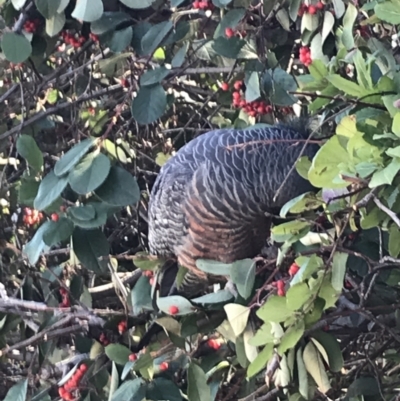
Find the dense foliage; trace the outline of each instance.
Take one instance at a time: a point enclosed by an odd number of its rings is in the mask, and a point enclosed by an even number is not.
[[[398,369],[400,341],[399,321],[400,209],[400,141],[399,0],[370,1],[256,0],[0,0],[1,57],[0,62],[0,248],[0,398],[7,400],[138,400],[204,401],[219,400],[395,400],[399,389]],[[199,298],[154,297],[157,287],[154,272],[160,262],[147,255],[147,207],[150,191],[160,166],[187,141],[215,127],[246,127],[288,119],[301,111],[318,118],[319,125],[311,139],[322,146],[313,161],[301,157],[295,168],[320,191],[303,195],[286,204],[270,236],[279,249],[271,258],[237,261],[232,266],[200,259],[199,269],[228,276],[237,285],[237,297],[222,286]],[[154,318],[165,330],[139,353],[132,351]]]

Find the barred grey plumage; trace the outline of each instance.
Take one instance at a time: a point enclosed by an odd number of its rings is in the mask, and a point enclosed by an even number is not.
[[[287,177],[291,168],[296,161],[309,135],[308,125],[302,119],[288,124],[278,124],[273,126],[240,130],[222,129],[209,132],[196,138],[184,146],[162,167],[152,191],[149,207],[149,245],[151,253],[166,258],[177,258],[178,263],[189,269],[193,273],[186,278],[194,284],[198,280],[206,280],[206,275],[196,268],[196,260],[200,258],[216,260],[226,263],[256,255],[264,245],[269,231],[269,222],[264,212],[276,213],[288,200],[312,189],[310,183],[299,176],[295,170]],[[303,154],[310,157],[314,156],[319,147],[314,144],[308,144]],[[275,200],[273,198],[286,177],[285,184]]]

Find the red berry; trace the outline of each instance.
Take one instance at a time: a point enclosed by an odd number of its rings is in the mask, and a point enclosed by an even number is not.
[[[265,109],[264,110],[264,106],[259,106],[257,109],[257,113],[262,114],[263,114]]]
[[[285,284],[283,280],[279,280],[275,283],[277,284],[277,288],[280,289],[284,289],[285,285]]]
[[[84,373],[88,370],[88,366],[87,365],[83,363],[83,364],[80,365],[79,370]]]
[[[317,12],[317,8],[314,6],[312,5],[308,7],[308,13],[312,15],[316,14]]]
[[[166,371],[169,367],[169,366],[168,362],[162,362],[160,365],[160,370],[162,371]]]
[[[199,9],[200,7],[200,1],[194,1],[193,4],[193,8],[195,9]]]
[[[271,113],[272,111],[272,106],[268,105],[265,105],[264,108],[264,113],[267,114]]]
[[[63,398],[64,398],[65,401],[73,401],[74,399],[74,398],[71,393],[67,392],[68,393],[65,393]]]
[[[324,8],[324,4],[320,1],[316,4],[316,8],[319,10],[323,10]]]
[[[248,112],[249,116],[254,117],[256,117],[257,113],[255,110],[251,110]]]
[[[199,4],[199,8],[202,9],[207,9],[208,7],[208,2],[206,1],[200,1]]]
[[[133,353],[129,355],[129,361],[133,362],[137,360],[137,355]]]
[[[237,81],[236,81],[233,86],[234,86],[234,89],[240,91],[238,90],[242,89],[243,85],[243,81],[239,81],[241,80]]]
[[[229,84],[225,82],[221,83],[221,89],[224,91],[228,91],[229,89]]]
[[[66,392],[65,388],[63,387],[59,387],[58,392],[60,397],[63,398]]]
[[[284,289],[280,289],[280,287],[277,291],[277,295],[283,297],[281,296],[285,296],[285,291]]]
[[[234,36],[234,34],[235,34],[233,29],[228,27],[228,28],[225,29],[225,33],[226,37],[230,38]]]
[[[235,99],[239,100],[241,96],[240,93],[241,92],[233,92],[232,95],[233,99]]]
[[[221,346],[221,345],[217,340],[213,339],[209,339],[207,342],[207,345],[211,348],[215,350],[218,350]]]
[[[179,313],[179,308],[175,305],[171,305],[169,309],[169,313],[172,315],[175,315]]]
[[[124,78],[123,77],[120,81],[121,86],[125,88],[129,87],[129,83],[128,80],[127,80]]]
[[[150,278],[154,276],[154,272],[151,270],[146,270],[142,272],[142,275],[146,277]]]
[[[59,215],[56,213],[52,213],[51,216],[51,220],[55,222],[57,222],[59,219]]]
[[[294,263],[290,266],[289,271],[288,271],[290,276],[293,276],[299,271],[300,267],[296,264],[298,263]]]
[[[242,109],[243,108],[247,105],[247,102],[244,100],[240,100],[239,105]]]

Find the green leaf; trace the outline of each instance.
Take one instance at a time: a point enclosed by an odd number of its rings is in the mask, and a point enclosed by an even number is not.
[[[97,189],[106,179],[110,171],[110,161],[108,157],[101,153],[97,153],[93,152],[84,157],[70,172],[68,176],[68,181],[72,189],[77,193],[81,195],[85,195]]]
[[[25,401],[27,396],[28,383],[28,379],[23,379],[9,389],[5,398],[3,401]]]
[[[18,202],[24,205],[28,206],[33,207],[34,200],[37,195],[40,183],[37,181],[29,179],[23,179],[22,181],[21,179],[21,184],[18,190]]]
[[[43,165],[43,156],[35,140],[31,136],[27,135],[20,135],[17,141],[16,147],[18,152],[36,172],[40,171]]]
[[[343,367],[344,362],[343,357],[341,350],[340,345],[335,337],[329,333],[321,331],[315,331],[311,333],[311,337],[315,338],[323,347],[327,353],[329,366],[332,372],[340,372]]]
[[[395,1],[385,1],[376,4],[374,9],[376,16],[382,20],[390,23],[395,25],[400,24],[400,12],[399,3]]]
[[[285,218],[289,212],[294,214],[301,213],[305,211],[313,210],[317,209],[322,206],[324,202],[317,198],[314,193],[304,193],[286,203],[281,209],[280,214],[281,218]]]
[[[343,283],[346,271],[346,265],[348,257],[348,254],[340,252],[335,252],[332,262],[332,276],[331,280],[332,286],[337,292],[341,292],[343,288]]]
[[[283,355],[286,351],[295,347],[302,337],[304,333],[305,329],[304,321],[300,320],[294,325],[289,327],[281,339],[280,344],[278,347],[278,351],[280,355]]]
[[[177,307],[178,309],[177,313],[175,313],[176,316],[189,314],[194,312],[195,308],[188,300],[181,296],[173,295],[174,296],[162,297],[157,298],[157,305],[160,310],[166,314],[170,314],[170,307]]]
[[[43,240],[47,246],[52,246],[57,244],[70,238],[73,232],[73,223],[69,219],[61,216],[57,222],[51,221],[48,222],[49,224],[46,230],[43,235]]]
[[[325,393],[331,388],[328,376],[327,375],[321,355],[313,343],[309,342],[305,347],[303,352],[303,356],[304,364],[308,372],[316,382],[321,392]]]
[[[246,84],[245,98],[247,102],[251,102],[261,97],[260,88],[260,83],[259,76],[257,72],[252,72],[248,75],[248,77],[246,73],[245,86]]]
[[[68,180],[66,176],[62,177],[57,177],[54,173],[54,171],[52,171],[44,177],[39,186],[38,192],[36,197],[34,201],[34,208],[38,210],[43,210],[47,208],[54,202],[57,200],[67,186],[68,184]]]
[[[136,204],[140,198],[140,190],[136,180],[129,172],[117,166],[113,166],[110,170],[108,177],[102,185],[95,191],[97,196],[104,202],[110,205],[117,206],[127,206]]]
[[[389,244],[388,248],[390,256],[397,258],[400,254],[400,231],[398,227],[394,224],[389,228]]]
[[[51,19],[46,19],[46,34],[50,36],[50,37],[54,37],[60,33],[64,26],[66,21],[65,13],[61,12],[60,14],[57,14],[50,18]]]
[[[68,208],[68,212],[74,219],[79,220],[86,221],[94,219],[96,215],[96,211],[93,205],[88,204],[90,205],[86,205],[76,206]]]
[[[335,23],[335,19],[333,15],[330,11],[325,11],[324,13],[324,17],[321,35],[321,41],[323,45],[326,39],[333,31],[334,23]],[[312,75],[312,73],[310,67],[312,66],[309,66],[309,70]],[[319,60],[314,60],[312,64],[316,61],[322,62]],[[323,75],[326,76],[327,74]]]
[[[392,124],[392,132],[398,137],[400,137],[400,112],[397,112],[394,116]]]
[[[196,267],[206,273],[211,274],[217,275],[226,276],[230,275],[231,271],[232,264],[226,264],[224,263],[211,260],[203,259],[197,259],[196,262]]]
[[[308,398],[309,386],[308,382],[309,380],[308,375],[305,367],[302,355],[302,351],[303,350],[299,349],[296,352],[296,362],[298,375],[299,391],[302,396],[307,400],[309,397]]]
[[[150,7],[155,1],[156,0],[121,0],[119,1],[128,7],[134,9],[141,9]]]
[[[246,300],[251,294],[254,286],[255,278],[255,272],[256,266],[255,262],[251,259],[246,259],[237,261],[232,264],[231,269],[230,275],[231,279],[236,286],[239,293]]]
[[[354,48],[355,44],[353,36],[353,26],[358,14],[358,10],[356,8],[353,4],[349,3],[345,14],[343,18],[343,30],[341,38],[343,44],[348,51]]]
[[[115,392],[112,397],[111,401],[141,401],[145,398],[146,392],[146,384],[144,380],[140,378],[135,378],[137,379],[125,381]]]
[[[342,17],[345,11],[345,6],[343,0],[332,0],[333,4],[336,18],[338,19]]]
[[[190,300],[193,303],[205,305],[210,304],[217,304],[226,302],[231,301],[233,297],[232,293],[227,290],[219,290],[219,291],[212,293],[207,294]]]
[[[105,352],[109,359],[119,365],[125,365],[125,363],[129,361],[129,356],[131,353],[130,349],[125,346],[121,344],[109,344],[109,345],[105,347]]]
[[[90,26],[91,32],[97,35],[101,35],[105,33],[111,31],[115,31],[116,27],[124,22],[129,22],[130,18],[129,14],[120,11],[118,12],[104,12],[100,18],[93,22]]]
[[[12,32],[5,32],[2,37],[1,46],[3,53],[7,60],[13,63],[21,63],[27,60],[30,56],[32,52],[32,48],[31,44],[27,38],[23,35]]]
[[[35,0],[35,3],[38,10],[43,16],[45,19],[49,19],[55,16],[56,15],[61,4],[61,0]]]
[[[237,59],[240,51],[246,43],[245,40],[241,39],[237,37],[227,38],[220,36],[212,42],[212,49],[219,55],[231,59]]]
[[[108,42],[108,44],[111,50],[115,53],[119,53],[123,51],[128,47],[129,47],[132,40],[133,34],[133,28],[130,26],[124,29],[117,30],[113,33],[112,37]]]
[[[147,277],[141,276],[138,280],[134,286],[131,291],[131,303],[133,310],[134,315],[138,315],[145,310],[153,310],[151,294],[151,286]]]
[[[92,22],[100,18],[103,14],[104,8],[102,0],[80,0],[76,2],[76,5],[71,15],[75,19],[84,21],[85,22]]]
[[[290,287],[286,294],[286,302],[288,309],[293,311],[300,310],[302,307],[313,295],[310,291],[310,289],[306,283],[302,282],[301,283],[295,284]]]
[[[116,212],[116,208],[105,203],[99,202],[91,202],[84,206],[71,208],[68,209],[69,215],[75,226],[87,229],[97,228],[105,224],[109,215]],[[95,214],[94,218],[90,219],[83,219],[83,213],[90,212],[91,209],[94,209]],[[75,215],[79,217],[77,219]]]
[[[340,75],[334,74],[333,75],[329,75],[325,78],[338,89],[347,94],[354,97],[359,98],[360,98],[368,94],[368,91],[367,91],[362,87],[355,83],[351,81],[341,77]]]
[[[286,298],[274,295],[273,295],[268,298],[266,303],[256,312],[257,316],[265,322],[274,322],[278,323],[283,322],[287,319],[293,315],[293,311],[288,308],[286,302]]]
[[[267,344],[264,348],[258,355],[254,361],[248,366],[247,371],[247,377],[250,378],[254,376],[264,369],[271,358],[273,354],[274,346],[273,344]]]
[[[103,232],[98,229],[86,230],[76,227],[75,227],[72,238],[73,250],[75,254],[84,267],[98,274],[107,271],[107,259],[99,259],[102,258],[107,258],[109,255],[109,244]]]
[[[155,69],[146,71],[140,78],[140,85],[143,86],[147,86],[151,85],[158,84],[170,74],[170,70],[162,66],[163,67],[158,67]]]
[[[95,138],[89,138],[82,141],[74,146],[57,161],[54,168],[54,174],[59,177],[64,175],[70,172],[79,162],[94,144],[95,142]]]
[[[48,248],[43,240],[44,233],[48,230],[50,223],[48,220],[47,222],[43,223],[35,233],[32,239],[23,247],[23,251],[27,256],[30,264],[35,265],[39,258],[42,252]]]
[[[158,119],[164,114],[167,104],[167,100],[166,93],[162,86],[158,84],[158,85],[149,86],[145,86],[141,87],[136,97],[132,100],[131,111],[133,117],[139,124],[143,125],[150,124],[154,122]]]
[[[160,46],[163,41],[171,31],[173,28],[173,22],[170,20],[164,21],[151,27],[142,38],[141,42],[141,46],[145,54],[151,54]]]
[[[394,159],[386,166],[386,167],[374,173],[369,183],[369,188],[374,188],[381,185],[388,184],[392,184],[393,180],[396,175],[400,170],[400,160]]]
[[[186,42],[175,54],[172,60],[171,61],[171,67],[174,68],[178,68],[182,66],[185,60],[185,59],[189,45],[189,42]]]
[[[271,232],[272,236],[271,237],[274,241],[279,242],[283,242],[287,241],[292,243],[296,241],[306,235],[309,231],[311,227],[309,223],[303,221],[293,220],[295,221],[290,221],[286,223],[279,224],[278,226],[274,226]]]
[[[182,401],[181,393],[178,386],[174,382],[163,377],[157,377],[149,383],[148,382],[146,393],[146,399],[151,400],[162,400],[164,399],[170,401]],[[190,381],[189,384],[190,387]]]
[[[329,72],[325,64],[320,60],[314,60],[312,64],[308,67],[309,69],[310,74],[317,80],[321,80],[326,77],[329,73]],[[332,15],[329,11],[325,13]]]
[[[237,304],[228,304],[224,306],[224,308],[229,322],[236,337],[240,336],[246,328],[250,312],[250,308]]]
[[[340,170],[339,164],[347,164],[349,161],[349,155],[346,149],[342,145],[337,135],[335,135],[326,142],[319,150],[313,159],[312,165],[308,175],[311,184],[318,188],[343,188],[349,184],[344,181],[339,184],[338,177]]]
[[[197,365],[193,361],[189,366],[187,375],[188,377],[188,389],[187,396],[190,401],[211,401],[210,389],[207,383],[207,379],[206,375],[202,369]]]

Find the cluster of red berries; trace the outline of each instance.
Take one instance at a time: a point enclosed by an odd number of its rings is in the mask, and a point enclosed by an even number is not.
[[[73,392],[78,390],[80,382],[81,382],[82,378],[88,369],[87,365],[85,364],[81,364],[70,379],[63,386],[59,387],[58,391],[60,396],[63,400],[70,401],[74,400],[76,398],[77,394],[73,395]]]
[[[65,288],[61,288],[60,287],[59,292],[62,298],[62,302],[58,305],[63,308],[70,307],[71,305],[71,304],[68,292]]]
[[[311,53],[310,48],[305,46],[302,46],[299,51],[299,58],[300,62],[304,64],[307,67],[312,64]]]
[[[32,226],[40,222],[43,218],[43,214],[37,210],[26,207],[24,210],[23,223],[28,226]]]
[[[214,339],[210,339],[207,341],[207,345],[214,350],[216,350],[220,349],[221,345],[221,344],[218,340]]]
[[[288,272],[291,277],[292,275],[292,277],[299,271],[300,267],[297,263],[293,263],[289,268]]]
[[[127,329],[127,321],[125,320],[118,322],[117,328],[120,335],[121,334],[122,335]]]
[[[225,30],[225,36],[228,38],[230,38],[236,35],[237,36],[243,38],[247,35],[246,31],[243,30],[241,31],[233,29],[234,28],[227,27]]]
[[[322,11],[324,8],[324,4],[320,1],[319,1],[314,5],[309,5],[309,6],[303,3],[300,7],[298,13],[298,14],[300,17],[307,13],[311,15],[315,15],[318,11]]]
[[[285,296],[285,284],[283,280],[279,280],[276,282],[277,290],[277,295],[280,296]]]
[[[36,20],[28,20],[24,23],[23,28],[26,32],[31,33],[32,33],[36,32],[37,28],[40,23],[40,20],[38,19],[34,19]]]
[[[61,34],[64,43],[72,45],[74,48],[78,48],[82,46],[85,42],[86,41],[85,37],[81,36],[76,37],[76,36],[71,33],[67,31],[63,31]]]
[[[233,86],[235,90],[232,94],[232,104],[234,107],[243,109],[249,116],[255,117],[259,115],[268,114],[272,112],[272,106],[267,104],[263,101],[256,101],[248,102],[244,99],[243,94],[243,88],[244,86],[243,81],[235,81]],[[221,89],[224,91],[228,91],[229,87],[228,83],[224,82],[221,85]]]
[[[99,337],[99,342],[104,346],[106,346],[110,344],[110,342],[106,335],[104,334],[106,333],[101,333]]]
[[[193,2],[193,6],[192,4],[193,9],[212,10],[214,9],[214,4],[209,0],[204,0],[200,1],[196,0],[194,1]]]

